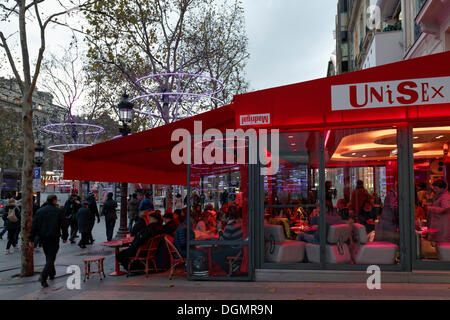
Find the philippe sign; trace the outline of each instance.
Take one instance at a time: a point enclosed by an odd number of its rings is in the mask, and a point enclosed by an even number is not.
[[[332,111],[362,109],[388,107],[411,106],[422,105],[443,104],[450,103],[450,77],[439,77],[437,78],[419,79],[395,81],[366,83],[332,86]]]

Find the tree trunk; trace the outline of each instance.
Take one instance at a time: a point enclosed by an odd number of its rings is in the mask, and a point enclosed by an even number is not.
[[[22,119],[24,138],[22,173],[22,202],[21,223],[22,245],[21,251],[22,257],[21,276],[33,276],[34,272],[33,249],[29,247],[31,227],[33,216],[33,204],[32,200],[33,192],[32,188],[33,182],[33,168],[34,152],[35,146],[32,125],[33,114],[31,97],[28,93],[24,95],[21,105],[22,105]]]

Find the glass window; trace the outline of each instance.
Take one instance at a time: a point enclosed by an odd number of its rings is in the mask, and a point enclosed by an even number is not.
[[[194,278],[213,278],[222,277],[241,278],[248,281],[249,273],[249,216],[248,159],[248,140],[244,138],[229,137],[223,136],[223,140],[217,139],[201,142],[203,156],[210,152],[216,157],[214,163],[208,164],[195,163],[190,166],[190,214],[191,238],[189,250],[189,256],[190,275]],[[229,141],[234,142],[234,149],[229,147]],[[240,154],[245,156],[243,159]]]
[[[437,126],[435,127],[414,127],[413,132],[414,168],[415,188],[415,223],[417,250],[417,257],[422,260],[433,260],[450,261],[449,249],[450,237],[450,195],[448,189],[450,167],[449,149],[450,143],[450,126]]]
[[[319,147],[320,143],[318,132],[290,132],[279,134],[279,170],[273,175],[264,177],[264,240],[265,244],[264,263],[293,264],[320,263],[320,255],[318,189]]]
[[[330,130],[325,133],[325,160],[326,164],[325,175],[326,222],[327,234],[326,254],[328,263],[351,264],[395,264],[399,262],[399,228],[397,156],[397,130],[393,128],[363,128],[359,129],[350,129]]]

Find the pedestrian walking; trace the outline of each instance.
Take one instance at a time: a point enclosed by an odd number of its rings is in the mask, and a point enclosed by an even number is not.
[[[95,219],[97,216],[97,223],[100,223],[100,217],[95,197],[95,196],[92,192],[88,194],[87,200],[89,203],[89,209],[91,213],[90,218],[90,223],[88,237],[88,244],[92,244],[96,240],[94,239],[93,238],[92,231],[95,224]]]
[[[6,248],[6,254],[10,254],[10,248],[13,247],[18,252],[18,248],[17,244],[18,240],[18,236],[20,232],[20,225],[21,225],[20,221],[21,217],[20,214],[20,210],[17,206],[14,198],[11,198],[8,202],[4,209],[3,218],[8,235],[7,236],[8,240]]]
[[[139,212],[144,211],[154,211],[154,205],[151,199],[151,195],[150,193],[146,193],[144,198],[141,202],[139,206]]]
[[[67,220],[63,211],[57,207],[57,195],[49,195],[47,198],[47,205],[38,210],[36,215],[33,220],[31,229],[30,238],[31,239],[30,246],[33,250],[34,245],[35,245],[33,241],[37,235],[42,243],[43,249],[46,259],[46,263],[41,273],[40,280],[42,287],[48,287],[47,278],[53,280],[56,275],[56,271],[54,265],[59,247],[60,238],[62,237],[64,243],[67,243],[68,234],[68,230]]]
[[[77,215],[78,229],[81,234],[81,238],[78,244],[82,249],[86,248],[86,245],[89,244],[89,236],[91,229],[91,216],[94,216],[93,215],[89,208],[89,203],[88,201],[84,201],[81,208],[78,210]]]
[[[139,201],[137,198],[137,194],[133,193],[130,200],[128,202],[127,207],[129,223],[128,228],[130,232],[131,232],[133,225],[133,224],[137,222],[139,218]]]
[[[107,237],[107,241],[111,241],[113,237],[113,233],[115,224],[117,219],[116,209],[117,207],[117,203],[113,198],[113,192],[112,194],[111,192],[107,194],[107,198],[103,205],[102,213],[105,217],[106,233]]]
[[[78,224],[76,220],[76,213],[77,213],[80,206],[79,202],[78,201],[77,195],[73,194],[72,194],[69,199],[65,202],[64,209],[65,217],[69,226],[70,226],[70,235],[69,239],[72,244],[76,242],[74,240],[77,236],[78,228]]]

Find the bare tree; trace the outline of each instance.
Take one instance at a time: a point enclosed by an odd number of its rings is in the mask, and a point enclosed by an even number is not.
[[[34,275],[33,251],[29,244],[29,238],[32,220],[32,190],[34,147],[33,122],[33,96],[40,72],[46,46],[46,29],[51,23],[58,22],[58,17],[65,15],[84,6],[87,2],[69,0],[65,6],[58,0],[58,10],[52,13],[43,14],[42,5],[50,2],[43,0],[5,0],[0,6],[0,21],[6,23],[11,21],[18,30],[10,35],[6,35],[0,30],[0,48],[6,54],[10,68],[20,88],[22,96],[20,104],[22,109],[22,122],[24,139],[22,173],[22,204],[21,223],[22,245],[22,259],[21,276],[30,276]],[[37,53],[35,63],[31,62],[27,26],[34,25],[40,37],[40,46]],[[10,38],[14,34],[18,35],[20,46],[20,56],[15,56],[11,42],[14,37]],[[22,72],[18,71],[21,66]]]

